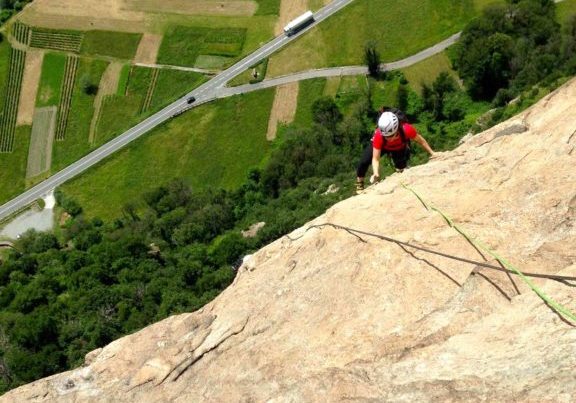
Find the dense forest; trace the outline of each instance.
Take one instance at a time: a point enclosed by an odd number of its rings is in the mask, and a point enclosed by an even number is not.
[[[121,217],[112,222],[86,218],[80,205],[65,194],[57,193],[58,207],[70,217],[52,234],[30,231],[16,241],[15,248],[0,265],[0,392],[51,374],[82,365],[85,353],[175,313],[194,311],[210,301],[231,283],[243,257],[321,214],[331,205],[352,195],[356,164],[363,148],[371,138],[378,112],[370,90],[355,99],[319,98],[312,106],[313,125],[309,128],[292,125],[285,128],[265,166],[249,171],[243,185],[232,191],[217,189],[192,189],[182,181],[169,182],[125,205]],[[461,45],[453,52],[454,63],[465,83],[464,87],[448,73],[441,73],[430,86],[424,86],[421,94],[416,93],[401,73],[385,73],[379,78],[397,85],[395,106],[405,110],[418,129],[436,150],[452,149],[467,132],[488,126],[526,106],[573,74],[576,67],[576,26],[574,18],[569,31],[561,32],[554,20],[554,4],[550,1],[524,0],[490,8],[464,31]],[[257,222],[266,222],[254,237],[245,237],[241,232]],[[426,152],[415,146],[412,164],[427,162]],[[478,111],[494,108],[481,123],[477,118]],[[514,96],[520,99],[510,104],[504,100]],[[391,166],[385,166],[383,174],[392,172]]]

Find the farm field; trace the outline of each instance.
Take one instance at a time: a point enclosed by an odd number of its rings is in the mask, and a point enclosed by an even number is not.
[[[299,82],[294,82],[276,87],[275,96],[271,111],[266,138],[269,140],[275,140],[278,126],[280,125],[292,123],[297,107],[297,103],[299,91]]]
[[[115,61],[110,63],[109,63],[101,78],[98,88],[97,94],[95,95],[94,102],[94,113],[91,122],[89,134],[89,139],[90,145],[94,143],[96,129],[99,118],[100,118],[103,101],[107,96],[115,95],[118,90],[119,82],[124,66],[121,62]]]
[[[71,111],[68,115],[65,128],[64,137],[59,137],[60,132],[56,132],[57,140],[54,144],[52,166],[54,172],[63,168],[71,164],[90,151],[89,138],[89,132],[91,121],[94,111],[94,95],[90,95],[86,93],[83,87],[84,83],[99,83],[102,75],[109,63],[98,60],[81,58],[79,60],[73,87],[72,88],[72,96],[69,110]]]
[[[15,132],[13,152],[9,153],[0,153],[0,201],[6,201],[16,196],[25,190],[25,183],[27,164],[27,160],[30,138],[31,126],[21,126],[16,128]]]
[[[12,152],[14,145],[14,141],[17,117],[21,89],[21,85],[25,66],[25,52],[11,48],[8,55],[9,65],[3,93],[2,112],[0,118],[0,153],[5,152]]]
[[[31,30],[30,47],[58,50],[78,53],[81,49],[84,33],[80,31],[64,30],[56,30],[44,28],[34,27]]]
[[[58,107],[58,114],[56,132],[56,136],[57,140],[64,140],[65,136],[73,93],[74,85],[76,78],[78,63],[78,58],[74,56],[68,56],[66,62],[60,94],[60,99]]]
[[[11,49],[10,44],[6,42],[8,41],[4,41],[0,43],[0,88],[3,88],[7,81],[10,64],[10,55]],[[4,97],[0,96],[0,111],[2,111],[4,106]]]
[[[32,178],[50,170],[52,149],[55,132],[55,127],[57,112],[55,106],[36,109],[32,130],[30,144],[27,161],[27,165],[26,178]]]
[[[120,215],[122,206],[129,202],[136,202],[141,194],[175,178],[183,177],[193,187],[205,188],[207,185],[231,189],[243,182],[249,169],[258,166],[267,154],[270,146],[265,137],[274,93],[274,88],[253,93],[224,99],[192,110],[162,125],[134,143],[129,148],[122,150],[82,176],[63,186],[63,190],[81,203],[88,215],[111,219]],[[251,119],[245,119],[246,114],[250,115]]]
[[[322,96],[327,80],[323,78],[316,79],[312,79],[299,82],[298,104],[294,119],[294,123],[303,127],[311,125],[313,121],[311,109],[313,102],[318,98]]]
[[[177,70],[161,70],[134,66],[128,70],[123,90],[114,95],[104,98],[96,130],[96,145],[101,145],[123,132],[184,94],[204,82],[206,78],[202,75],[197,73]]]
[[[152,64],[156,63],[158,53],[162,40],[162,36],[157,34],[144,33],[139,43],[138,48],[134,57],[134,63]]]
[[[207,56],[216,56],[228,58],[230,62],[237,56],[241,55],[246,37],[246,28],[213,28],[197,27],[175,26],[166,32],[159,50],[158,59],[158,64],[167,64],[185,66],[195,66],[197,58],[202,55]]]
[[[142,37],[142,34],[95,30],[93,31],[87,31],[84,35],[80,51],[82,54],[108,56],[116,58],[129,60],[134,58],[140,41]]]
[[[44,53],[43,51],[29,49],[26,53],[25,62],[25,66],[22,79],[17,119],[17,125],[31,125],[33,120],[34,110],[36,102],[37,93],[41,76]]]
[[[253,1],[244,1],[240,0],[230,1],[194,1],[172,0],[165,0],[161,2],[157,0],[126,0],[125,3],[128,8],[139,11],[161,13],[170,13],[200,15],[239,16],[250,16],[254,14],[258,8],[258,3]]]
[[[52,53],[50,52],[45,54],[42,66],[42,71],[38,90],[37,92],[36,107],[55,106],[59,104],[66,63],[66,57],[62,54]]]

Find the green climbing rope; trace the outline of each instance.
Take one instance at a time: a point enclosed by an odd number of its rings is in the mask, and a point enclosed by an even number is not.
[[[402,186],[416,196],[420,202],[424,205],[426,209],[434,211],[441,215],[448,225],[453,228],[469,241],[475,247],[483,250],[492,256],[506,268],[515,272],[535,293],[551,307],[566,318],[576,323],[576,314],[575,314],[567,308],[555,301],[541,290],[526,277],[520,270],[479,241],[474,239],[459,227],[443,212],[439,209],[426,202],[422,196],[406,184],[402,183]]]

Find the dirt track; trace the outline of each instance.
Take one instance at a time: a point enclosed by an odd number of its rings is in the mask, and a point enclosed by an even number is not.
[[[299,83],[298,82],[277,86],[275,97],[270,115],[267,134],[266,136],[267,140],[273,140],[276,136],[277,128],[279,123],[291,123],[293,120],[296,112],[299,89]]]
[[[41,74],[44,51],[30,50],[26,52],[25,68],[22,82],[17,119],[17,125],[31,125],[33,121],[35,104],[40,80]]]
[[[134,63],[152,64],[156,63],[158,53],[162,40],[162,36],[153,34],[144,33],[138,47],[136,54],[134,58]]]

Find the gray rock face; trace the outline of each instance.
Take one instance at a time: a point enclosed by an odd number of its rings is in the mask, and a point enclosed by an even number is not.
[[[566,402],[576,401],[576,331],[517,277],[379,239],[366,233],[380,234],[418,246],[480,262],[497,263],[493,257],[476,249],[437,213],[427,209],[403,184],[415,189],[427,201],[450,216],[459,227],[525,272],[576,276],[576,81],[572,81],[521,115],[472,138],[452,152],[445,153],[429,163],[392,176],[359,195],[337,204],[316,220],[258,251],[243,264],[234,283],[211,303],[197,312],[171,317],[90,354],[85,367],[43,379],[5,394],[0,401],[117,402],[233,402],[420,401],[481,401]],[[576,283],[533,278],[532,282],[559,303],[576,312]],[[335,224],[367,232],[353,233],[323,223]]]

